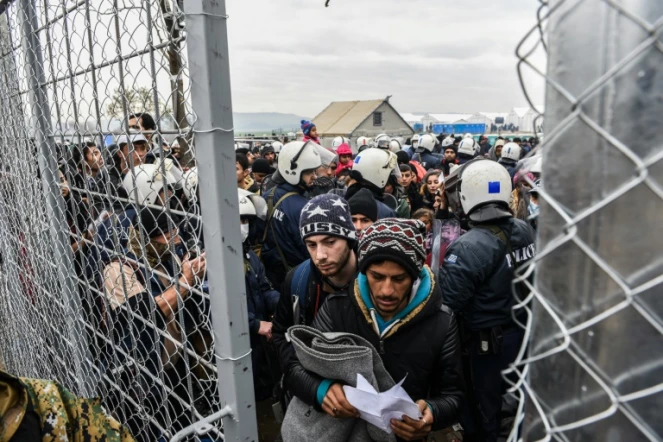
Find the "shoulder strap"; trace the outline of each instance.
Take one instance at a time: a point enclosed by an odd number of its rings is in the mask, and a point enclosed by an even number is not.
[[[493,235],[497,236],[500,241],[506,245],[506,252],[510,255],[512,260],[514,264],[514,270],[518,270],[518,263],[515,255],[513,252],[509,236],[497,225],[488,225],[482,224],[475,227],[490,231]]]
[[[299,302],[301,306],[305,306],[305,299],[307,294],[308,288],[308,283],[311,271],[310,269],[311,263],[310,258],[300,264],[296,269],[293,278],[291,285],[291,289],[294,290],[294,294],[299,298]]]
[[[269,227],[272,231],[273,236],[275,245],[280,258],[285,268],[286,272],[292,268],[287,261],[283,252],[281,248],[275,231],[272,223],[271,222],[272,218],[271,215],[268,221]],[[295,192],[288,192],[280,198],[274,207],[274,210],[286,199],[289,197],[298,194]]]
[[[283,201],[289,197],[297,194],[297,192],[288,192],[285,194],[274,204],[275,195],[276,191],[276,187],[274,187],[267,192],[269,194],[266,198],[268,206],[267,211],[266,225],[263,236],[262,243],[264,245],[267,235],[268,230],[270,226],[274,211],[276,210]],[[276,237],[275,240],[276,243]]]
[[[291,283],[291,294],[293,306],[293,314],[294,324],[297,325],[301,323],[300,319],[302,312],[305,312],[306,297],[308,289],[308,283],[310,275],[310,258],[300,264],[295,270]]]

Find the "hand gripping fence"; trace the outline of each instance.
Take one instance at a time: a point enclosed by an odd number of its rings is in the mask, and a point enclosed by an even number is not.
[[[137,441],[194,440],[257,440],[244,279],[228,276],[242,274],[238,210],[232,147],[233,131],[228,65],[225,3],[199,0],[0,0],[0,368],[16,375],[57,380],[79,396],[100,397],[106,410],[127,427]]]
[[[517,48],[519,75],[533,73],[546,82],[545,135],[539,151],[544,155],[537,257],[529,267],[521,269],[516,282],[523,282],[529,290],[525,299],[519,299],[513,315],[527,318],[524,324],[528,345],[524,345],[515,364],[505,374],[511,375],[512,392],[519,399],[519,416],[508,440],[549,441],[663,440],[663,420],[659,419],[663,403],[663,304],[663,240],[659,233],[663,210],[663,138],[659,122],[663,104],[663,40],[663,5],[659,2],[634,2],[610,0],[552,0],[540,3],[537,23]],[[542,52],[547,55],[547,73],[536,60]]]

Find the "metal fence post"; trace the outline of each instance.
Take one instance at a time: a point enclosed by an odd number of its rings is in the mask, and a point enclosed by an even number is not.
[[[188,37],[188,55],[190,68],[192,104],[197,117],[195,142],[207,258],[211,300],[211,311],[215,334],[215,345],[221,406],[229,405],[232,410],[232,417],[224,419],[225,440],[257,441],[257,434],[244,277],[242,262],[242,245],[240,241],[237,190],[235,172],[233,127],[225,1],[187,0],[184,4]]]
[[[30,112],[32,119],[27,133],[33,132],[39,160],[39,167],[46,204],[50,233],[55,249],[52,254],[62,260],[62,265],[58,266],[58,283],[68,307],[65,311],[70,340],[62,345],[71,345],[74,356],[68,359],[72,364],[73,373],[64,373],[68,377],[66,384],[78,394],[87,397],[93,396],[95,388],[94,381],[90,376],[90,370],[85,370],[83,364],[88,351],[86,339],[80,319],[82,308],[76,287],[74,268],[66,221],[65,204],[60,192],[56,147],[52,137],[50,109],[44,84],[45,79],[41,46],[37,33],[38,19],[33,0],[21,0],[18,5],[23,35],[22,45],[25,58],[25,67],[29,85]],[[26,148],[32,148],[28,142]]]
[[[663,136],[659,130],[663,91],[663,47],[660,40],[663,11],[660,2],[644,1],[558,0],[541,3],[537,23],[516,51],[522,63],[546,80],[545,139],[542,145],[543,163],[536,267],[529,267],[520,279],[528,285],[527,276],[535,274],[535,286],[530,285],[531,313],[529,348],[521,350],[519,389],[526,402],[521,438],[527,441],[556,441],[663,440],[662,405],[663,298],[663,238],[658,234],[663,208]],[[532,39],[547,51],[547,72],[538,69]],[[519,428],[515,427],[510,440],[517,440]]]

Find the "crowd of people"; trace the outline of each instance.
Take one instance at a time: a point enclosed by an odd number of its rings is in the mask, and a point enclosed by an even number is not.
[[[289,328],[301,324],[325,332],[355,333],[373,345],[391,378],[402,385],[420,409],[421,418],[394,419],[390,427],[399,440],[421,440],[440,430],[464,435],[462,440],[495,441],[501,436],[501,424],[514,414],[505,395],[508,384],[499,374],[515,360],[524,336],[512,308],[516,302],[511,286],[515,270],[533,258],[540,171],[534,166],[525,171],[517,165],[536,145],[537,139],[498,139],[492,147],[486,137],[417,135],[403,143],[386,135],[352,141],[339,136],[328,149],[322,147],[314,122],[302,121],[303,138],[235,147],[237,185],[255,396],[257,401],[277,401],[284,414],[295,398],[309,406],[309,411],[335,419],[357,419],[361,415],[345,397],[343,383],[304,368],[288,337]],[[154,441],[164,437],[164,429],[174,433],[218,408],[213,357],[197,168],[180,165],[179,150],[163,143],[149,114],[137,114],[128,121],[131,130],[107,148],[89,142],[67,148],[60,162],[60,177],[80,293],[86,314],[88,339],[106,386],[104,400],[137,440]]]

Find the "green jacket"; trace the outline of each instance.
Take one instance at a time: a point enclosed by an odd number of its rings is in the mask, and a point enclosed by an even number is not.
[[[102,442],[135,442],[127,429],[105,412],[98,399],[83,399],[76,396],[55,381],[13,377],[0,369],[0,442],[8,442],[20,428],[30,403],[40,422],[41,442]]]

